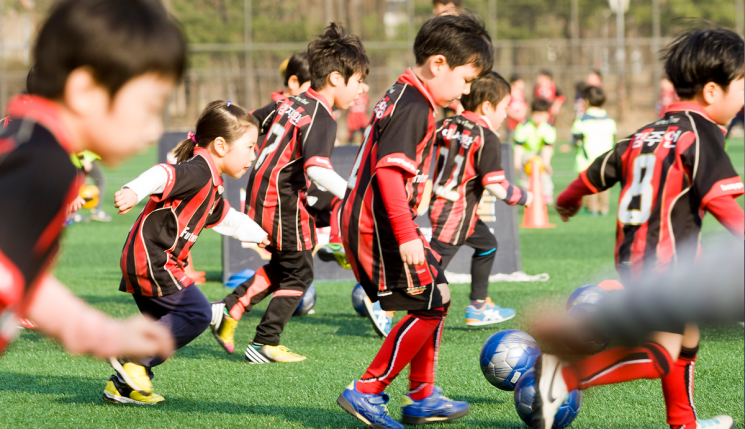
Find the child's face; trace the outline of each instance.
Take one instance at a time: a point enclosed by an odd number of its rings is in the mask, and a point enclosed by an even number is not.
[[[453,68],[448,65],[443,56],[439,56],[441,61],[434,60],[430,65],[430,70],[434,77],[428,81],[426,85],[436,104],[441,107],[447,107],[464,94],[469,94],[471,83],[478,78],[480,70],[476,68],[473,64],[467,64]]]
[[[499,128],[507,116],[507,108],[511,100],[511,96],[508,95],[499,102],[495,108],[486,109],[482,109],[486,113],[485,115],[489,120],[495,131]]]
[[[705,86],[704,91],[704,97],[707,103],[706,110],[712,120],[721,125],[728,125],[734,117],[743,107],[745,100],[745,79],[742,77],[731,82],[726,92],[717,84],[710,83]]]
[[[539,125],[543,123],[548,121],[550,116],[548,112],[533,112],[531,117],[533,122],[537,125]]]
[[[222,159],[222,172],[233,178],[237,179],[241,177],[248,171],[256,157],[256,153],[255,149],[258,138],[258,128],[251,126],[247,130],[242,136],[231,144],[227,154]]]
[[[518,80],[512,83],[512,88],[519,91],[524,91],[524,81],[521,79]]]
[[[99,155],[103,161],[110,165],[114,165],[129,157],[142,151],[159,139],[163,131],[163,112],[168,96],[174,85],[173,80],[154,74],[145,74],[129,81],[118,91],[113,100],[105,89],[100,88],[100,93],[96,95],[96,89],[90,91],[87,100],[90,104],[82,115],[78,115],[80,133],[85,141],[85,147]]]
[[[345,85],[342,78],[336,88],[333,103],[340,109],[345,110],[352,106],[363,90],[361,83],[362,77],[360,73],[355,73],[352,77],[351,76]]]

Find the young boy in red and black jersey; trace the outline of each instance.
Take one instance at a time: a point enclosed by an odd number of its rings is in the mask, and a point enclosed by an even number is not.
[[[488,298],[488,285],[490,272],[497,252],[497,240],[486,225],[476,214],[482,195],[485,190],[510,205],[529,205],[532,195],[509,183],[501,164],[501,143],[496,131],[506,117],[506,111],[510,101],[510,86],[502,76],[493,71],[488,75],[473,82],[469,93],[460,98],[465,111],[461,115],[446,119],[438,124],[436,139],[437,154],[436,177],[429,211],[432,228],[431,248],[440,255],[442,269],[446,268],[461,246],[465,244],[474,249],[471,267],[471,303],[466,309],[466,326],[480,326],[499,323],[515,316],[514,309],[499,307]]]
[[[384,311],[404,310],[410,312],[391,331],[376,357],[362,378],[351,383],[336,401],[342,408],[371,427],[398,428],[404,427],[388,415],[386,405],[389,399],[384,390],[405,366],[411,363],[410,393],[404,397],[403,422],[413,424],[456,419],[469,413],[469,404],[444,398],[440,388],[434,386],[435,366],[443,324],[450,301],[450,294],[445,277],[437,258],[413,220],[424,193],[431,163],[436,130],[435,117],[439,106],[444,108],[469,90],[470,82],[491,70],[493,58],[491,41],[482,23],[472,16],[466,14],[458,16],[438,16],[427,21],[416,36],[414,48],[416,66],[406,70],[378,103],[352,170],[342,210],[342,237],[347,254],[356,276],[372,301],[379,301]]]
[[[213,331],[218,341],[231,353],[234,348],[234,330],[243,313],[272,293],[272,299],[244,356],[250,363],[293,362],[304,360],[304,356],[290,352],[286,347],[280,345],[280,335],[313,279],[313,250],[316,245],[315,223],[307,208],[307,193],[311,180],[342,199],[347,183],[334,172],[330,159],[336,138],[337,125],[332,112],[333,104],[342,109],[348,109],[360,93],[360,81],[368,74],[369,60],[358,36],[349,33],[333,22],[322,36],[309,44],[308,57],[311,74],[311,87],[307,92],[269,105],[254,112],[266,136],[249,177],[246,199],[246,213],[268,232],[271,245],[267,248],[272,254],[271,261],[222,301],[213,304]]]
[[[175,82],[180,80],[186,65],[186,46],[183,36],[160,5],[151,1],[70,0],[57,3],[40,30],[34,49],[34,79],[29,79],[29,94],[13,98],[7,107],[9,118],[0,137],[0,311],[0,353],[18,332],[18,318],[28,317],[41,331],[59,340],[66,349],[74,353],[90,353],[99,357],[121,354],[133,356],[168,355],[173,349],[173,340],[168,331],[140,316],[124,321],[110,319],[75,297],[48,272],[58,250],[64,221],[81,183],[78,171],[71,162],[70,154],[87,150],[97,152],[105,163],[114,164],[142,150],[162,133],[162,110]]]
[[[730,30],[710,29],[688,31],[670,44],[665,50],[665,71],[682,101],[671,105],[661,119],[643,127],[635,134],[618,142],[615,148],[602,155],[559,196],[556,207],[565,222],[579,211],[582,196],[603,191],[617,183],[621,184],[617,226],[616,266],[622,280],[629,284],[655,272],[663,272],[682,265],[689,266],[696,263],[700,248],[701,225],[705,212],[709,212],[734,235],[742,240],[744,224],[743,211],[734,199],[743,194],[743,184],[724,149],[724,127],[744,105],[744,78],[745,44],[740,36]],[[565,366],[553,355],[543,355],[536,364],[537,393],[533,405],[533,428],[550,428],[556,411],[568,391],[643,378],[661,378],[667,410],[667,423],[674,429],[702,427],[713,428],[729,428],[734,426],[732,418],[726,415],[698,422],[693,402],[693,371],[699,345],[699,331],[696,325],[682,325],[672,332],[656,332],[644,346],[614,348]]]

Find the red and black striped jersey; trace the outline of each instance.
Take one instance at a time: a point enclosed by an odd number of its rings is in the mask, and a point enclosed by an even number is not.
[[[360,280],[359,269],[364,269],[366,275],[381,291],[396,288],[420,288],[433,282],[432,274],[424,267],[407,266],[401,260],[398,244],[380,194],[380,187],[385,186],[376,179],[376,168],[395,167],[403,171],[409,210],[413,219],[425,191],[425,183],[431,166],[437,107],[427,89],[411,69],[407,69],[377,104],[351,172],[341,215],[342,239],[356,275]],[[428,242],[417,228],[417,234],[428,247]]]
[[[307,193],[310,183],[305,170],[312,165],[333,170],[330,160],[336,138],[337,125],[331,107],[323,96],[310,88],[304,93],[264,107],[252,112],[263,126],[259,134],[266,134],[258,156],[250,172],[247,188],[246,203],[246,213],[268,233],[272,246],[278,250],[289,251],[294,250],[298,251],[313,250],[316,244],[315,224],[307,209]]]
[[[194,283],[184,272],[189,251],[204,227],[210,228],[220,223],[229,211],[231,205],[222,197],[223,183],[208,151],[200,147],[196,147],[192,158],[176,165],[164,164],[157,165],[166,171],[168,177],[163,193],[152,195],[131,229],[123,249],[120,265],[123,276],[120,286],[121,291],[139,295],[157,297],[168,296]]]
[[[615,148],[601,156],[580,176],[591,191],[598,192],[609,188],[617,182],[621,184],[617,224],[616,262],[619,272],[631,278],[638,278],[648,271],[663,271],[672,265],[694,263],[700,250],[700,235],[706,204],[714,198],[727,195],[738,196],[743,194],[743,184],[724,149],[724,129],[709,119],[699,104],[691,102],[680,102],[671,105],[664,117],[642,128],[638,132],[619,142]]]
[[[7,109],[10,119],[0,135],[0,225],[0,331],[0,352],[18,331],[17,317],[23,317],[33,297],[33,293],[56,254],[65,219],[70,205],[77,196],[82,177],[70,160],[70,154],[73,150],[72,141],[61,120],[59,109],[53,102],[38,97],[20,96],[10,102]]]
[[[432,225],[432,238],[442,242],[461,246],[473,232],[478,218],[477,209],[486,185],[499,183],[507,192],[506,203],[512,205],[519,202],[523,194],[520,189],[509,184],[506,180],[504,171],[501,165],[501,143],[496,133],[492,131],[487,119],[473,112],[467,111],[461,115],[448,118],[438,123],[436,138],[436,177],[433,183],[433,191],[430,203],[430,218]]]

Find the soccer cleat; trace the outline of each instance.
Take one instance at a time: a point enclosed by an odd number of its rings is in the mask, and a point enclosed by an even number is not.
[[[376,429],[402,429],[405,427],[390,417],[388,413],[387,405],[391,398],[384,392],[379,395],[361,393],[356,388],[357,381],[353,381],[342,393],[337,400],[337,404],[348,413],[363,422],[369,427]]]
[[[367,313],[367,317],[371,322],[376,333],[382,338],[386,338],[392,329],[392,317],[389,317],[387,312],[381,309],[379,300],[373,304],[369,298],[366,295],[363,300]]]
[[[720,415],[710,419],[702,420],[697,420],[697,429],[733,429],[735,426],[733,418],[729,416],[725,415]]]
[[[481,309],[478,309],[472,305],[467,306],[466,311],[466,326],[482,326],[500,323],[515,317],[516,313],[514,309],[508,308],[502,308],[492,302],[490,298],[487,297],[484,304]]]
[[[321,260],[327,262],[336,261],[342,268],[347,269],[352,269],[351,265],[348,261],[343,245],[339,243],[329,243],[318,250],[317,254]]]
[[[539,356],[536,360],[534,368],[535,372],[535,387],[536,391],[532,403],[532,415],[531,428],[536,429],[551,429],[554,419],[556,413],[568,395],[568,391],[562,373],[562,365],[558,357],[548,354],[544,354]]]
[[[109,402],[116,403],[129,403],[143,405],[152,405],[165,401],[164,397],[155,393],[151,393],[148,395],[143,395],[132,389],[125,383],[119,379],[118,375],[112,375],[106,385],[102,395],[103,399]]]
[[[112,216],[102,210],[91,210],[90,219],[95,221],[104,222],[111,222],[112,220]]]
[[[430,396],[419,401],[414,400],[408,395],[403,395],[402,406],[402,422],[405,424],[416,425],[437,422],[450,421],[466,416],[470,411],[470,405],[466,402],[452,400],[442,395],[442,388],[435,386],[433,391]]]
[[[118,358],[114,357],[110,357],[109,362],[116,372],[120,380],[132,389],[144,396],[150,395],[153,391],[152,383],[147,368],[132,362],[120,362]]]
[[[234,333],[238,324],[238,320],[234,319],[227,313],[224,302],[220,301],[211,304],[212,312],[212,319],[210,325],[213,334],[218,343],[230,354],[234,353],[235,348]]]
[[[250,342],[245,353],[246,360],[250,363],[255,364],[259,364],[277,362],[281,363],[298,362],[308,359],[304,356],[290,352],[288,348],[280,345],[276,346],[260,345]]]

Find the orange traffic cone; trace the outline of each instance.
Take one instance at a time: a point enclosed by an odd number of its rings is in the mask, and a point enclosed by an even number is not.
[[[525,208],[522,226],[524,228],[539,229],[552,228],[556,226],[555,224],[550,224],[548,220],[548,214],[546,205],[543,197],[542,190],[541,174],[544,170],[541,158],[538,155],[530,160],[526,166],[526,171],[530,176],[530,190],[533,194],[533,200],[531,206]]]

